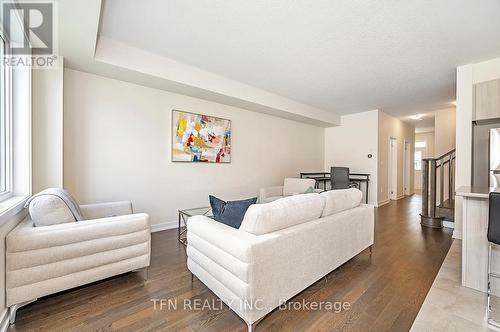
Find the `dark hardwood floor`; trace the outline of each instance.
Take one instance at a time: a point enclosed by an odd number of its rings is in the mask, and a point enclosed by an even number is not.
[[[420,196],[415,195],[386,205],[376,210],[375,244],[372,257],[365,251],[295,297],[291,301],[341,301],[350,303],[352,307],[339,313],[329,310],[276,310],[267,316],[257,327],[256,331],[368,331],[408,331],[414,320],[452,242],[450,229],[422,229],[419,223]],[[186,267],[185,248],[178,243],[176,229],[152,234],[152,259],[148,282],[144,282],[139,274],[131,273],[44,298],[20,310],[16,324],[10,327],[10,331],[44,330],[65,331],[246,331],[246,325],[237,315],[224,306],[218,310],[184,310],[182,303],[186,299],[209,300],[218,306],[217,297],[198,280],[191,284],[191,276]],[[151,299],[170,299],[171,305],[177,299],[178,306],[176,310],[154,310],[154,304]]]

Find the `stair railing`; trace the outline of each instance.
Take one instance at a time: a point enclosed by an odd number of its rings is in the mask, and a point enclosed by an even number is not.
[[[437,158],[426,158],[422,159],[422,202],[421,225],[434,228],[443,228],[443,218],[436,214],[436,208],[445,201],[445,187],[448,191],[448,199],[452,200],[454,196],[455,178],[455,149],[454,149]],[[447,176],[445,176],[445,169],[449,170]]]

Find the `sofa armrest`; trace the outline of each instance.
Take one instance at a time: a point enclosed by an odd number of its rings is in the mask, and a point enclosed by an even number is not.
[[[265,236],[257,236],[231,227],[204,216],[193,216],[187,220],[188,238],[188,246],[190,242],[190,237],[195,236],[207,242],[243,262],[250,263],[252,260],[251,250],[254,245],[260,242]]]
[[[122,201],[118,202],[113,202],[93,204],[83,205],[79,206],[86,221],[87,220],[117,216],[132,214],[133,213],[132,204],[130,201]]]
[[[136,232],[150,232],[149,216],[143,213],[73,222],[48,226],[33,227],[31,219],[22,222],[7,235],[6,242],[7,252],[15,252],[32,250],[65,245],[87,241],[117,236],[124,235]]]
[[[263,202],[263,200],[269,197],[283,196],[283,186],[272,186],[274,187],[270,187],[260,188],[259,195],[259,202]]]

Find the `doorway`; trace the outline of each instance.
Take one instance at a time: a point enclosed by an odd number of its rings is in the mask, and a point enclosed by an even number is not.
[[[397,142],[396,138],[390,137],[389,140],[389,144],[388,167],[388,191],[390,200],[397,200]]]
[[[411,182],[410,181],[411,175],[410,171],[411,167],[411,147],[410,142],[409,142],[405,140],[404,143],[404,163],[403,161],[404,168],[403,173],[404,195],[408,197],[411,193],[410,192],[410,186]]]

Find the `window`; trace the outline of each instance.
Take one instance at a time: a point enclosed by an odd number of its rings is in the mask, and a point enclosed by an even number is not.
[[[415,148],[426,148],[426,141],[416,141],[415,144]]]
[[[10,197],[11,195],[11,144],[11,104],[10,100],[11,82],[10,67],[4,65],[4,61],[0,61],[0,201]],[[4,59],[5,49],[5,39],[0,35],[0,59]]]
[[[417,170],[422,170],[422,151],[415,151],[415,156],[414,169]]]
[[[10,56],[11,44],[0,22],[0,144],[0,225],[22,211],[24,203],[31,194],[31,143],[32,139],[31,130],[32,126],[31,119],[31,78],[32,68],[28,65],[7,64],[4,60]],[[11,25],[20,25],[16,27],[11,26],[11,31],[16,28],[23,32],[22,20],[11,19]]]

